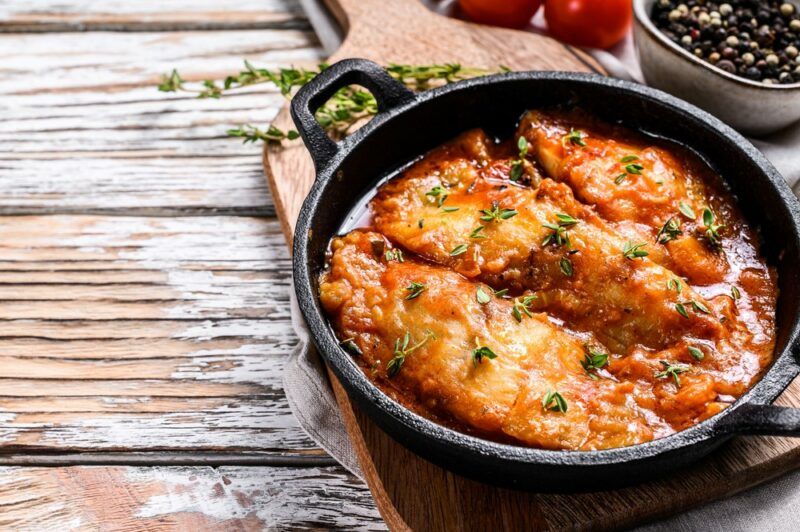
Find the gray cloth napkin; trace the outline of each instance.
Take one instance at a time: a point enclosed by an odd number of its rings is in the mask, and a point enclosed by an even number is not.
[[[351,472],[363,480],[363,476],[348,436],[322,361],[310,341],[308,331],[299,312],[292,288],[292,323],[300,340],[293,352],[284,371],[283,383],[290,407],[301,426],[316,443]],[[800,472],[787,475],[776,481],[730,498],[715,502],[661,522],[638,529],[647,532],[704,530],[708,531],[769,530],[800,530],[800,515],[795,511],[800,503]],[[800,154],[797,150],[800,145],[800,123],[763,139],[752,139],[754,143],[781,172],[796,192],[800,192]],[[593,50],[589,51],[613,76],[640,81],[641,77],[630,37],[610,52]]]

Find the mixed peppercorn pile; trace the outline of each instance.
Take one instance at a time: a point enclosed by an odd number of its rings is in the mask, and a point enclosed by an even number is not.
[[[788,84],[800,81],[800,63],[797,58],[800,47],[800,16],[794,4],[779,1],[733,0],[723,3],[700,0],[677,1],[668,0],[657,0],[654,4],[651,16],[655,24],[668,38],[687,51],[729,73],[766,84]]]

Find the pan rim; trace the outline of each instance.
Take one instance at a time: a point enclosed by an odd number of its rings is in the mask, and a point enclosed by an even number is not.
[[[311,286],[314,281],[309,269],[307,248],[308,232],[318,209],[318,200],[345,159],[353,154],[367,137],[380,129],[391,127],[394,118],[418,106],[434,104],[438,98],[458,91],[479,90],[485,86],[510,82],[569,82],[584,85],[601,85],[608,89],[623,91],[714,132],[719,139],[745,155],[759,170],[761,183],[768,183],[778,195],[792,220],[793,237],[797,242],[800,229],[800,204],[783,178],[768,160],[748,140],[718,119],[690,104],[656,89],[594,74],[555,71],[551,72],[512,72],[461,81],[417,94],[415,100],[377,116],[369,123],[339,144],[339,152],[318,175],[301,209],[294,237],[293,264],[299,307],[310,328],[312,339],[350,396],[359,402],[367,403],[406,431],[435,444],[465,451],[481,459],[495,459],[527,465],[573,466],[579,468],[625,463],[682,450],[700,442],[733,435],[715,431],[717,425],[744,404],[770,404],[790,383],[798,368],[792,354],[800,342],[800,321],[796,314],[791,325],[786,347],[781,353],[775,353],[772,365],[750,389],[728,408],[704,421],[684,430],[665,437],[632,446],[590,451],[558,450],[541,449],[500,443],[459,432],[424,418],[393,400],[372,382],[338,344]]]

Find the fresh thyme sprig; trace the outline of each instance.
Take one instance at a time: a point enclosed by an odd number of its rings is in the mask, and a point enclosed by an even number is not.
[[[633,242],[629,241],[625,243],[623,250],[623,257],[629,260],[632,260],[636,258],[641,258],[645,257],[649,255],[649,253],[643,249],[646,244],[644,243],[638,243],[634,244]]]
[[[721,238],[718,231],[725,226],[722,224],[715,224],[715,215],[707,206],[703,211],[702,217],[705,230],[705,235],[710,245],[715,248],[719,248],[721,245]]]
[[[436,203],[437,207],[441,207],[448,197],[445,189],[440,185],[438,185],[425,192],[425,196],[429,198]]]
[[[411,339],[410,331],[406,331],[404,337],[396,340],[392,359],[387,364],[387,373],[390,378],[395,376],[401,369],[407,356],[427,343],[431,339],[436,337],[431,331],[427,331],[424,338],[413,346],[409,346]]]
[[[483,359],[493,360],[493,359],[497,358],[497,354],[489,347],[480,345],[478,338],[476,336],[475,341],[475,349],[472,350],[472,355],[473,365],[476,367],[482,363]]]
[[[533,317],[530,308],[533,302],[537,299],[537,295],[528,295],[521,298],[514,299],[512,310],[512,315],[518,322],[522,322],[523,314],[529,317]]]
[[[489,295],[484,291],[482,287],[478,287],[476,291],[476,300],[479,304],[483,305],[489,303],[491,299]]]
[[[198,98],[220,99],[223,95],[248,87],[263,84],[273,84],[286,98],[291,98],[295,89],[305,85],[330,66],[324,63],[319,64],[317,69],[293,68],[268,69],[256,67],[244,60],[244,69],[221,80],[207,80],[197,83],[188,83],[175,68],[169,73],[162,76],[157,90],[164,92],[180,92],[193,94]],[[317,120],[326,131],[340,135],[345,134],[361,119],[377,113],[377,103],[372,94],[362,89],[350,86],[341,89],[323,106],[316,113]],[[489,70],[465,67],[455,63],[423,65],[391,64],[386,68],[390,75],[414,90],[422,90],[460,80],[509,70],[505,67]],[[265,130],[249,124],[230,129],[228,134],[248,142],[264,141],[271,142],[296,139],[298,135],[295,130],[283,131],[271,126]]]
[[[517,145],[519,151],[518,158],[512,162],[509,176],[511,181],[518,182],[523,175],[524,171],[524,165],[529,149],[529,145],[526,138],[520,135]]]
[[[585,351],[584,360],[580,362],[592,380],[598,379],[595,371],[604,367],[608,364],[609,355],[601,351],[596,347],[586,343],[584,346]]]
[[[407,300],[411,300],[416,298],[420,296],[427,288],[425,284],[413,281],[404,289],[410,293],[403,299]]]
[[[679,302],[675,304],[675,308],[680,315],[687,319],[690,317],[687,310],[687,305],[691,307],[696,313],[710,314],[710,311],[707,306],[700,302],[693,300],[683,302]]]
[[[625,165],[624,168],[625,172],[621,173],[615,178],[614,183],[618,185],[622,183],[626,179],[629,174],[634,175],[640,175],[644,167],[640,164],[633,162],[639,159],[637,155],[627,155],[620,160],[621,163]]]
[[[283,140],[293,140],[299,137],[298,131],[290,130],[285,132],[276,127],[271,125],[265,130],[260,129],[247,123],[239,127],[227,130],[227,135],[233,137],[242,138],[244,143],[261,141],[268,142],[279,142]]]
[[[568,142],[571,144],[582,147],[585,147],[586,145],[583,132],[579,130],[575,130],[574,128],[570,128],[570,132],[562,137],[562,145],[564,145]]]
[[[670,241],[675,239],[682,234],[680,220],[675,217],[670,217],[665,223],[659,231],[656,237],[656,242],[660,244],[665,244]]]
[[[689,372],[690,368],[665,361],[660,361],[665,370],[655,373],[655,378],[660,379],[673,378],[674,381],[677,387],[681,386],[679,374]]]
[[[549,222],[542,225],[543,227],[551,230],[552,232],[546,236],[542,243],[543,247],[553,242],[558,248],[565,243],[569,249],[572,246],[569,238],[568,229],[573,226],[579,223],[579,220],[574,218],[568,214],[556,213],[557,223],[551,223]]]
[[[480,220],[484,222],[487,222],[507,220],[517,215],[517,211],[513,209],[500,208],[498,202],[493,202],[491,209],[484,209],[480,210],[481,215]]]
[[[568,408],[567,402],[559,392],[555,391],[548,391],[542,399],[542,405],[543,409],[562,413],[566,413]]]

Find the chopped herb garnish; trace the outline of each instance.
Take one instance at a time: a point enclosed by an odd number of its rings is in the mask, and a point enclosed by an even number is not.
[[[596,379],[597,377],[593,371],[602,368],[608,364],[609,355],[592,346],[588,343],[583,346],[586,351],[584,360],[581,363],[584,368],[591,378]]]
[[[516,160],[511,163],[509,174],[509,179],[514,182],[519,181],[523,174],[524,170],[522,161]]]
[[[682,234],[680,227],[680,221],[674,217],[670,217],[661,228],[656,237],[656,242],[660,244],[665,244],[670,241],[675,239]]]
[[[473,364],[476,368],[482,362],[484,358],[491,360],[496,358],[498,356],[488,347],[479,345],[477,337],[475,339],[476,348],[472,350],[472,356]]]
[[[642,249],[646,244],[644,243],[639,243],[635,244],[629,241],[624,245],[623,252],[623,256],[627,259],[632,260],[636,258],[642,258],[648,256],[649,254],[648,252]]]
[[[560,246],[566,243],[567,247],[571,247],[568,233],[568,229],[580,222],[571,216],[563,213],[556,213],[557,223],[545,223],[542,226],[552,231],[543,241],[542,245],[545,246],[553,242],[556,246]]]
[[[478,239],[483,239],[488,237],[482,233],[486,226],[480,225],[477,227],[470,233],[469,238]]]
[[[662,378],[673,378],[677,387],[680,387],[680,380],[678,375],[687,372],[691,370],[684,366],[679,365],[670,363],[666,361],[660,361],[660,362],[664,368],[664,370],[655,374],[655,378],[661,379]]]
[[[515,299],[512,310],[512,315],[518,322],[522,322],[523,314],[529,317],[533,317],[530,308],[533,302],[538,297],[535,295],[530,295]]]
[[[454,212],[458,211],[460,209],[457,207],[443,207],[442,210],[447,213]]]
[[[625,169],[627,173],[635,175],[641,175],[641,171],[645,168],[641,165],[636,163],[632,163],[625,166]]]
[[[622,183],[627,177],[627,174],[625,173],[621,173],[615,178],[614,183],[618,185]]]
[[[696,215],[692,208],[687,204],[683,202],[679,202],[679,209],[680,213],[687,217],[688,219],[693,220],[696,218]]]
[[[529,145],[525,137],[520,136],[517,143],[519,154],[518,159],[512,161],[509,175],[511,180],[515,182],[521,178],[524,172],[524,161],[528,153]]]
[[[444,188],[437,185],[430,190],[426,192],[425,191],[425,195],[430,197],[433,200],[435,200],[438,207],[441,207],[447,198],[448,196]]]
[[[466,253],[466,252],[468,248],[468,244],[461,244],[457,246],[450,252],[450,256],[457,256]]]
[[[543,409],[553,411],[564,413],[567,411],[568,407],[567,402],[559,392],[554,391],[550,391],[543,397],[542,404]]]
[[[734,301],[738,301],[741,297],[741,294],[739,290],[736,286],[731,286],[731,296]]]
[[[620,162],[625,163],[630,163],[639,159],[639,157],[635,155],[627,155],[620,160]]]
[[[560,259],[559,266],[561,271],[564,275],[571,278],[574,272],[572,261],[568,257],[564,257]]]
[[[498,202],[493,202],[491,209],[482,209],[480,212],[484,214],[480,218],[481,221],[488,222],[504,220],[510,219],[518,214],[517,210],[509,209],[500,209]]]
[[[384,256],[386,261],[390,261],[394,260],[400,263],[404,262],[403,252],[399,249],[390,250],[386,251]]]
[[[519,152],[519,158],[522,159],[526,157],[528,153],[529,149],[529,144],[524,136],[519,136],[517,145]]]
[[[706,229],[705,235],[709,243],[715,248],[720,246],[721,242],[721,238],[718,232],[724,225],[714,223],[715,217],[712,211],[707,206],[703,211],[703,223]]]
[[[704,355],[703,351],[696,347],[692,346],[688,346],[688,350],[690,354],[695,360],[700,361],[704,359]]]
[[[421,283],[415,282],[411,282],[411,284],[405,288],[411,293],[404,298],[407,300],[411,300],[417,298],[420,294],[426,290],[426,285]]]
[[[489,302],[490,300],[490,296],[484,291],[482,287],[478,287],[476,291],[476,299],[479,304],[485,304]]]
[[[360,350],[352,337],[344,340],[340,342],[340,345],[353,355],[357,356],[361,356],[362,354],[361,350]]]
[[[498,297],[506,297],[508,292],[508,289],[506,288],[499,290],[493,290],[495,296]]]
[[[395,376],[399,372],[403,365],[406,357],[416,350],[421,347],[429,340],[436,337],[429,331],[423,340],[414,345],[409,347],[409,344],[411,340],[410,332],[407,331],[402,339],[397,339],[395,343],[394,354],[393,358],[387,363],[387,373],[390,378]]]
[[[682,284],[680,279],[676,278],[671,278],[673,279],[668,280],[666,284],[668,290],[675,289],[679,295],[682,291]]]
[[[678,312],[685,318],[689,318],[689,316],[686,307],[688,305],[696,312],[707,314],[710,314],[710,311],[703,303],[693,300],[688,301],[676,303],[675,307]]]
[[[580,130],[576,130],[570,127],[570,132],[562,138],[562,145],[566,142],[583,147],[587,145],[583,139],[583,134]]]

